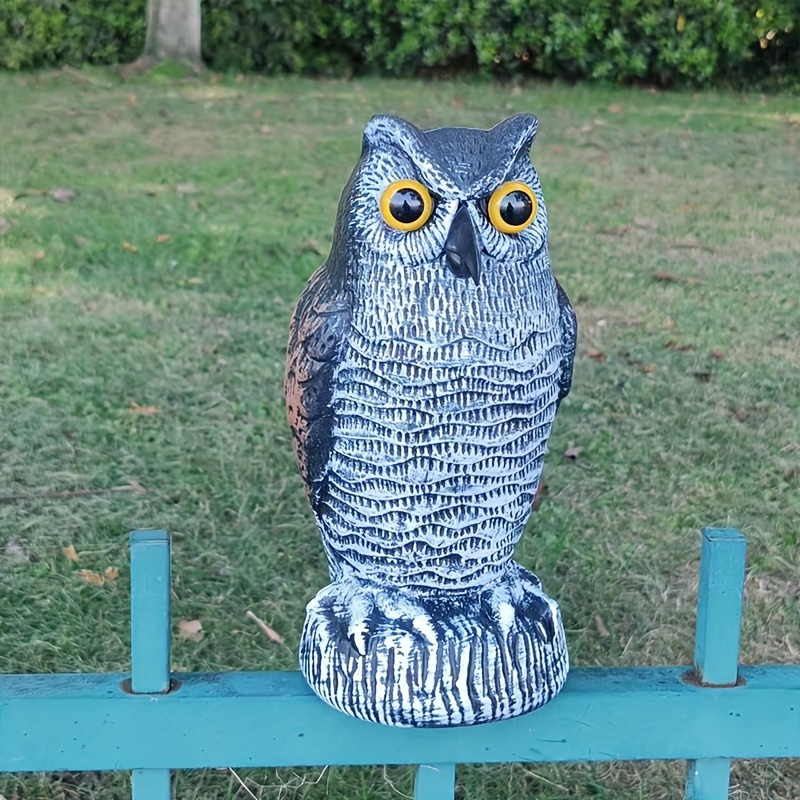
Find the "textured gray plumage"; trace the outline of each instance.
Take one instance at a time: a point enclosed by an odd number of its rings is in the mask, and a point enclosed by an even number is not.
[[[490,130],[446,129],[424,132],[392,116],[374,118],[366,129],[362,157],[342,197],[331,256],[310,281],[293,316],[287,362],[287,402],[296,451],[335,580],[309,606],[301,650],[301,666],[312,687],[331,705],[356,716],[390,724],[427,726],[465,724],[515,716],[546,702],[561,688],[568,668],[559,607],[542,592],[538,579],[510,560],[531,509],[556,408],[570,388],[575,344],[575,319],[568,301],[551,272],[547,247],[547,216],[539,181],[528,156],[537,120],[521,114]],[[385,223],[378,204],[387,185],[404,178],[421,182],[435,199],[432,217],[417,231],[396,230]],[[532,223],[516,234],[503,233],[488,220],[485,201],[500,184],[514,180],[530,186],[539,205]],[[456,213],[466,207],[479,254],[479,277],[464,279],[444,250]]]

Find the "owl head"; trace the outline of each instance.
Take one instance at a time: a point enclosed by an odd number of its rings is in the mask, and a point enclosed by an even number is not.
[[[518,114],[487,131],[467,128],[445,128],[423,131],[403,119],[391,116],[376,116],[366,126],[361,157],[341,199],[337,225],[337,241],[356,248],[391,255],[395,269],[410,268],[439,261],[451,279],[460,279],[480,284],[488,264],[533,264],[540,256],[546,264],[547,244],[547,218],[540,182],[528,155],[537,129],[537,119],[529,114]]]

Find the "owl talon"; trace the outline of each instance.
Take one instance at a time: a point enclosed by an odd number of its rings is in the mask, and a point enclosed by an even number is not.
[[[534,624],[537,630],[545,641],[551,641],[554,635],[554,632],[551,627],[549,631],[542,620],[535,620]]]
[[[488,607],[489,614],[500,630],[507,634],[521,624],[532,627],[535,636],[545,643],[550,643],[556,638],[559,615],[557,606],[541,590],[541,584],[537,577],[532,573],[520,568],[511,579],[493,587],[484,600]]]
[[[300,655],[301,668],[315,692],[331,705],[354,716],[374,722],[425,727],[453,726],[516,716],[547,702],[562,686],[568,669],[564,632],[557,604],[536,588],[537,580],[520,568],[513,568],[483,592],[464,593],[440,592],[416,595],[405,588],[368,584],[348,575],[325,588],[309,604]]]
[[[361,656],[366,656],[370,638],[364,630],[358,630],[348,634],[348,641],[353,649]]]
[[[531,604],[530,612],[532,617],[533,624],[545,642],[550,642],[555,638],[556,632],[556,628],[553,611],[548,602],[543,596],[538,595],[534,595],[535,600]]]

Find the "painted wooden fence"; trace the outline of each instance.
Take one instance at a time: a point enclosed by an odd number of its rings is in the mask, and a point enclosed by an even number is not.
[[[563,762],[685,758],[688,762],[685,794],[691,800],[727,799],[731,758],[800,757],[800,666],[737,666],[746,542],[739,532],[727,529],[706,529],[703,533],[694,667],[622,668],[575,668],[561,694],[546,707],[517,719],[466,728],[423,730],[390,728],[352,719],[332,710],[313,695],[298,672],[193,674],[169,673],[170,633],[170,541],[164,531],[138,531],[131,537],[132,674],[0,675],[0,771],[132,770],[133,800],[167,800],[170,795],[170,770],[183,768],[401,764],[417,764],[416,800],[453,800],[456,763],[475,762]]]

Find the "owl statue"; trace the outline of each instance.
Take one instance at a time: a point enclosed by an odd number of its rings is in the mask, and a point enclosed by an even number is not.
[[[424,131],[395,116],[375,116],[366,127],[361,157],[341,197],[331,254],[311,278],[296,307],[291,324],[285,387],[295,452],[326,551],[332,581],[308,605],[300,652],[301,669],[313,690],[327,703],[354,717],[390,725],[428,727],[469,725],[521,715],[549,701],[561,689],[569,668],[559,606],[543,592],[539,579],[511,559],[530,514],[556,409],[570,389],[577,325],[568,299],[552,273],[548,254],[547,219],[540,181],[528,155],[537,129],[536,117],[520,113],[489,130],[446,128]]]

